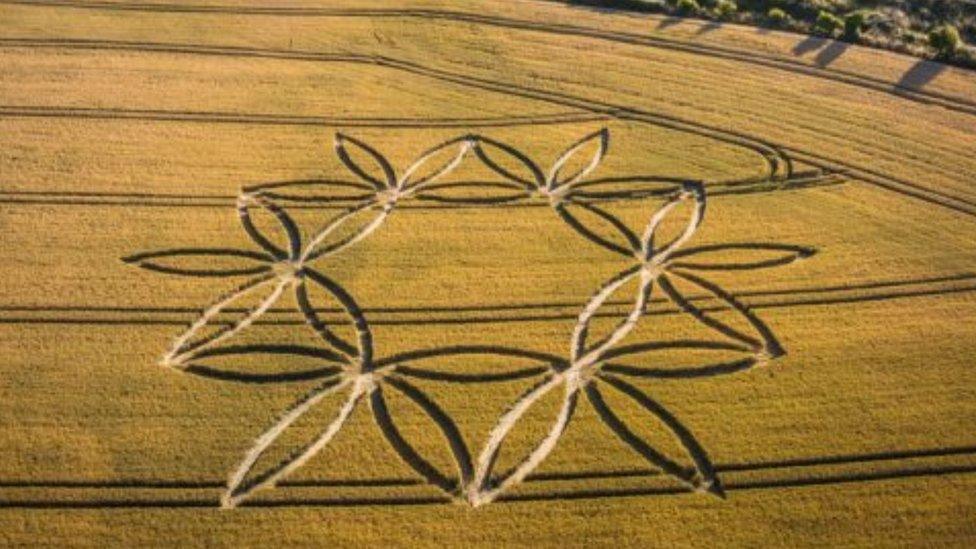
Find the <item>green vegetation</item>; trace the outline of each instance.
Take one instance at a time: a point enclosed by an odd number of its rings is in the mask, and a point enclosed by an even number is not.
[[[849,42],[897,51],[925,58],[935,58],[947,63],[976,68],[976,2],[951,0],[676,0],[560,0],[571,3],[648,12],[664,13],[763,26],[842,39]]]
[[[819,13],[813,27],[813,31],[818,34],[828,37],[833,37],[833,36],[837,30],[844,26],[844,22],[838,17],[827,11],[819,11]]]
[[[773,7],[769,11],[767,15],[769,23],[775,26],[782,26],[789,22],[789,16],[782,9]]]
[[[715,16],[719,19],[726,20],[732,18],[738,10],[736,2],[729,0],[720,0],[717,4],[714,9]]]
[[[953,25],[944,25],[931,30],[928,36],[929,43],[936,51],[939,57],[951,57],[955,52],[959,50],[961,43],[961,38],[958,30]]]
[[[847,14],[844,19],[844,39],[853,42],[855,42],[859,40],[867,19],[867,12],[860,10]]]
[[[678,13],[684,15],[692,15],[697,13],[700,11],[700,7],[696,0],[678,0],[676,7]]]

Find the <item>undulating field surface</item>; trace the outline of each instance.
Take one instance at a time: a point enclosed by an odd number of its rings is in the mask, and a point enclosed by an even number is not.
[[[532,544],[695,545],[973,545],[976,527],[976,75],[884,52],[749,28],[617,14],[540,2],[360,2],[121,4],[104,2],[0,3],[0,545]]]

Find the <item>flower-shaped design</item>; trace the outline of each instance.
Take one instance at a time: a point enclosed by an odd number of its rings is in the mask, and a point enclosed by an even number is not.
[[[399,176],[381,153],[358,139],[336,134],[336,155],[360,181],[354,182],[306,181],[269,184],[243,191],[237,203],[241,224],[260,250],[211,248],[139,253],[124,260],[150,270],[193,276],[254,276],[233,292],[217,300],[175,340],[160,362],[179,371],[225,380],[262,383],[318,380],[319,385],[287,410],[254,444],[232,474],[221,504],[230,508],[276,483],[311,459],[335,437],[359,403],[367,402],[378,428],[405,463],[449,497],[477,507],[495,500],[527,478],[552,452],[572,419],[582,393],[612,432],[650,464],[694,490],[723,495],[721,484],[704,450],[687,426],[625,378],[692,378],[741,372],[785,353],[770,329],[744,304],[700,273],[706,271],[758,269],[783,265],[814,253],[809,247],[753,242],[686,247],[704,219],[707,192],[700,182],[684,181],[649,219],[641,235],[595,203],[600,194],[586,191],[588,175],[601,163],[609,147],[609,132],[603,128],[572,144],[560,155],[545,175],[535,162],[514,147],[485,136],[464,135],[427,150]],[[460,199],[479,204],[545,198],[562,220],[588,240],[625,258],[625,268],[600,287],[586,303],[570,336],[566,357],[512,347],[463,345],[407,351],[378,357],[368,321],[354,298],[339,283],[311,266],[312,261],[334,255],[373,233],[403,199],[455,200],[438,194],[454,186],[479,183],[435,183],[458,167],[471,152],[503,181],[489,184],[517,191],[504,197]],[[463,385],[532,379],[536,382],[499,418],[474,460],[454,420],[409,378]],[[291,290],[307,325],[319,336],[320,346],[224,344],[267,311]],[[438,426],[458,469],[451,475],[434,466],[403,436],[391,414],[385,394],[391,390],[406,396]],[[655,286],[664,298],[719,338],[623,344],[645,316]],[[353,202],[304,242],[299,227],[279,202],[299,199],[281,191],[298,188],[354,188],[358,193],[340,200]],[[498,475],[495,470],[498,456],[512,429],[538,401],[555,390],[563,391],[559,412],[544,436],[514,467]],[[687,455],[679,459],[664,454],[630,428],[606,403],[607,389],[628,397],[674,435]],[[297,421],[332,395],[345,394],[331,420],[302,446],[271,466],[259,465]],[[207,358],[262,353],[291,354],[315,364],[301,372],[262,374],[233,372],[206,365]],[[655,368],[625,363],[651,351],[684,350],[719,350],[740,355],[736,360],[683,368]],[[529,361],[533,366],[485,373],[454,373],[424,368],[420,363],[434,357],[462,358],[469,355],[489,355]],[[312,305],[309,288],[319,288],[344,310],[355,335],[350,339],[329,328]],[[593,321],[613,305],[611,298],[634,285],[634,295],[626,299],[626,314],[601,338]],[[178,267],[166,261],[199,257],[242,260],[245,266],[223,269]],[[695,305],[700,296],[688,296],[678,286],[689,285],[740,319],[735,323],[711,314],[716,309]],[[773,257],[748,261],[709,262],[710,253],[773,252]],[[286,239],[278,244],[252,218],[255,210],[269,214]],[[665,221],[684,205],[691,206],[677,236],[663,238]],[[229,322],[215,323],[218,316],[237,312],[230,305],[252,298],[258,303]],[[602,221],[603,232],[591,227],[590,218]],[[341,201],[333,194],[315,200]],[[578,214],[582,210],[596,215],[586,219]],[[370,162],[355,161],[352,151]]]

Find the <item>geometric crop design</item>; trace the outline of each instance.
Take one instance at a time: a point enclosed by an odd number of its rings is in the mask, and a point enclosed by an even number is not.
[[[628,378],[689,378],[735,374],[785,354],[770,328],[734,296],[702,275],[711,271],[764,269],[784,265],[815,253],[808,247],[784,244],[735,243],[687,246],[705,219],[706,189],[700,182],[686,181],[667,189],[665,203],[650,216],[642,233],[635,232],[598,204],[612,194],[596,192],[588,178],[608,152],[609,132],[603,128],[570,145],[547,171],[515,147],[481,135],[464,135],[432,147],[399,174],[381,152],[353,137],[335,134],[335,152],[360,182],[343,184],[356,202],[325,222],[307,241],[281,200],[291,188],[337,190],[334,182],[311,181],[270,184],[243,189],[236,203],[242,227],[258,249],[195,248],[140,253],[124,258],[127,263],[168,274],[203,277],[254,276],[217,300],[174,340],[160,361],[164,367],[225,382],[276,383],[317,379],[319,385],[289,408],[257,439],[231,475],[221,505],[233,508],[260,490],[270,488],[311,459],[334,438],[357,407],[368,406],[380,432],[406,464],[451,499],[477,507],[496,500],[531,474],[556,447],[582,399],[588,402],[608,429],[650,464],[693,490],[724,496],[722,485],[706,453],[690,430]],[[407,350],[390,356],[376,356],[371,328],[355,298],[337,282],[314,266],[318,259],[339,254],[387,224],[398,204],[409,199],[490,204],[510,203],[539,197],[547,199],[557,217],[587,240],[621,256],[626,267],[596,290],[583,305],[563,355],[499,346],[464,345]],[[412,382],[412,378],[451,384],[458,391],[472,391],[480,384],[526,379],[527,390],[500,416],[476,454],[466,444],[452,417]],[[294,292],[298,307],[319,346],[228,344],[289,292]],[[396,391],[409,399],[433,420],[455,459],[456,471],[450,474],[437,468],[401,435],[384,395]],[[623,342],[645,318],[652,292],[658,292],[720,339]],[[512,429],[539,400],[554,391],[562,395],[561,407],[543,436],[515,466],[505,471],[496,470],[496,459]],[[336,414],[313,437],[276,464],[258,468],[259,460],[299,418],[333,394],[346,395]],[[612,410],[604,396],[609,390],[629,398],[674,435],[686,455],[675,458],[656,449]],[[213,368],[201,362],[207,358],[271,352],[299,357],[311,365],[302,371],[267,375]],[[503,179],[488,192],[459,198],[443,194],[454,185],[437,182],[466,161],[479,162]],[[474,354],[532,361],[535,365],[513,370],[476,373],[424,369],[423,360],[445,356],[461,362]],[[735,360],[679,368],[657,368],[632,362],[652,351],[718,350],[739,355]],[[336,301],[355,330],[353,338],[341,336],[319,317],[308,290],[315,285]],[[677,287],[678,280],[715,298],[726,312],[740,317],[735,324],[718,318]],[[602,334],[593,321],[618,293],[627,305],[627,314]],[[223,269],[182,268],[178,261],[189,257],[239,260],[243,266]],[[683,205],[690,211],[676,237],[662,237],[662,224]],[[279,242],[254,222],[257,214],[269,214],[287,238]],[[716,262],[708,260],[711,254],[761,253],[766,259]],[[239,303],[254,299],[257,305],[242,312]],[[603,231],[593,228],[593,219],[600,219]],[[235,315],[229,324],[215,319]],[[622,192],[615,199],[635,198]],[[477,192],[478,182],[466,184]]]

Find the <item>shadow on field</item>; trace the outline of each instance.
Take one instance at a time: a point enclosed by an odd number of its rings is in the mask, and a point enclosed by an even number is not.
[[[832,63],[844,53],[850,45],[846,42],[831,40],[819,37],[810,36],[797,43],[792,50],[793,55],[802,56],[812,52],[817,51],[814,61],[816,65],[822,68],[828,66]]]
[[[925,60],[920,60],[904,73],[896,85],[896,88],[906,88],[914,90],[921,90],[946,69],[946,65],[941,63]]]

